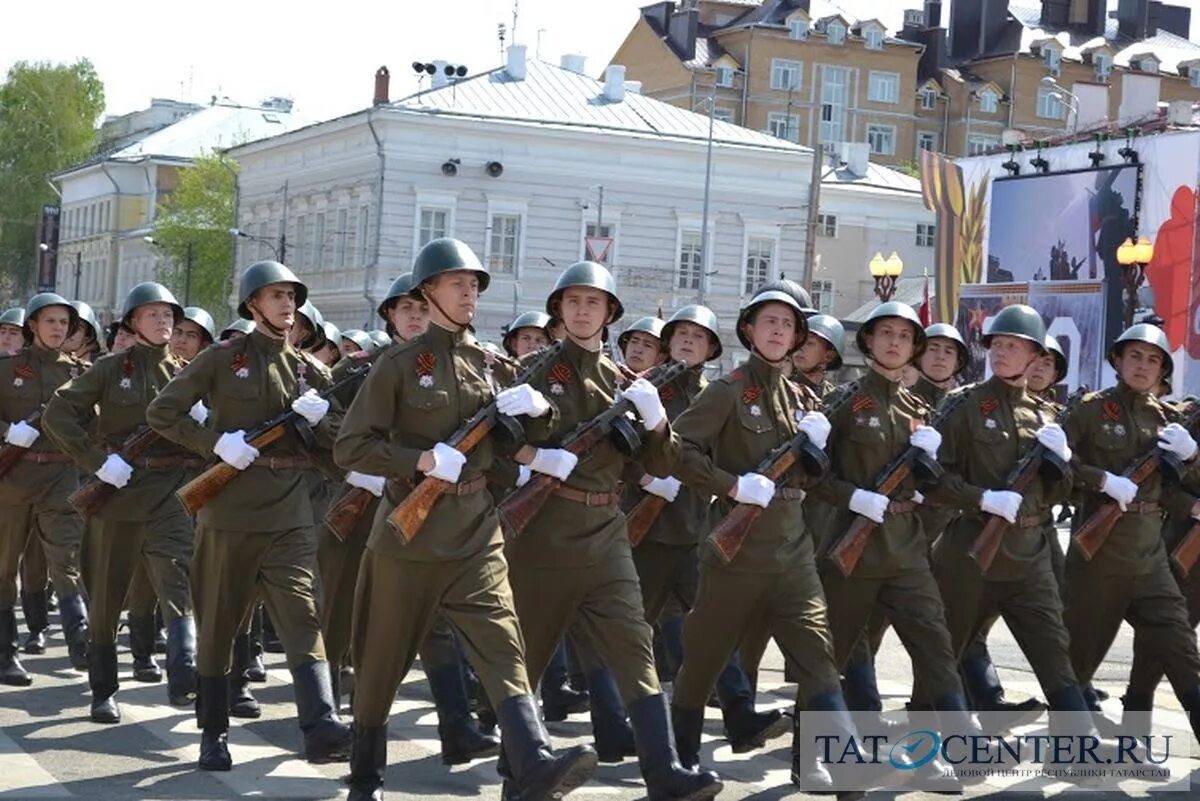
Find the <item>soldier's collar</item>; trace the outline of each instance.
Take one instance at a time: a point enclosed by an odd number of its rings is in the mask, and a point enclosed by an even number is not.
[[[469,328],[459,328],[452,331],[435,323],[431,322],[422,336],[422,339],[436,345],[451,349],[460,345],[474,343],[475,339]]]
[[[1115,389],[1116,394],[1125,401],[1130,406],[1137,404],[1147,404],[1151,402],[1153,398],[1152,393],[1135,391],[1122,380],[1118,379]]]
[[[285,337],[277,339],[263,332],[261,326],[257,326],[246,336],[258,347],[269,352],[282,352],[290,347]]]
[[[597,365],[603,352],[603,348],[595,351],[590,351],[580,345],[568,335],[564,340],[563,354],[571,363],[580,368],[589,368]]]
[[[779,366],[773,365],[765,360],[756,352],[752,352],[746,364],[750,371],[763,381],[777,381],[783,377],[782,366],[785,362],[781,362]]]
[[[61,350],[44,347],[32,342],[28,347],[29,357],[37,361],[53,363],[68,355]]]
[[[890,398],[896,396],[902,388],[902,384],[899,380],[893,381],[874,368],[869,366],[866,371],[866,374],[862,380],[861,385],[871,389]]]
[[[989,389],[993,394],[1005,397],[1011,400],[1019,400],[1027,394],[1025,385],[1017,386],[1011,384],[994,374],[986,383]]]

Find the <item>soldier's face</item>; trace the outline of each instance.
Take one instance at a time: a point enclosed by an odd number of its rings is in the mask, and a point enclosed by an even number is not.
[[[303,342],[311,336],[313,332],[312,326],[304,315],[299,315],[295,318],[295,322],[288,332],[288,340],[291,345],[296,348],[300,348]]]
[[[47,306],[37,312],[30,322],[35,341],[40,343],[43,347],[53,350],[59,350],[67,339],[70,322],[70,314],[64,306]]]
[[[1046,354],[1035,359],[1027,372],[1027,385],[1031,391],[1040,393],[1046,390],[1054,383],[1056,372],[1055,358],[1053,354]]]
[[[250,300],[249,308],[277,330],[286,331],[291,329],[296,320],[296,305],[295,288],[292,283],[274,283],[259,289]]]
[[[189,320],[181,320],[173,329],[169,344],[169,348],[172,353],[184,361],[190,361],[194,359],[205,344],[207,336],[203,329],[195,323]]]
[[[331,366],[336,363],[340,355],[338,348],[333,344],[327,343],[314,353],[317,359],[327,366]]]
[[[8,324],[0,325],[0,351],[7,352],[19,351],[23,344],[22,332],[20,327]]]
[[[352,340],[344,337],[341,341],[340,348],[342,355],[346,357],[350,357],[363,350]]]
[[[429,304],[425,301],[410,297],[404,297],[395,302],[387,312],[389,321],[398,338],[402,341],[407,341],[423,334],[428,326],[430,318]]]
[[[1012,380],[1025,374],[1036,354],[1036,349],[1033,343],[1025,339],[1006,335],[997,335],[992,338],[988,353],[989,362],[993,373],[1007,380]]]
[[[587,287],[570,287],[563,291],[560,303],[560,312],[566,331],[577,337],[588,338],[598,335],[602,327],[610,321],[612,310],[608,294],[604,291]]]
[[[140,339],[152,345],[157,346],[166,344],[170,341],[174,327],[174,313],[172,308],[169,304],[156,302],[142,305],[135,309],[130,323]]]
[[[810,334],[793,356],[793,365],[802,373],[811,373],[825,368],[832,349],[824,339]]]
[[[877,321],[865,338],[869,350],[874,360],[885,369],[894,370],[900,369],[911,361],[915,347],[915,333],[912,324],[899,318],[884,318]]]
[[[1117,374],[1126,385],[1136,392],[1148,393],[1157,390],[1165,372],[1165,361],[1162,353],[1158,348],[1147,343],[1132,342],[1125,344],[1115,360]]]
[[[757,352],[768,362],[781,362],[797,346],[801,334],[797,327],[796,313],[789,306],[775,302],[768,302],[759,308],[751,321],[746,324],[747,336]]]
[[[671,339],[669,344],[670,358],[674,361],[682,361],[689,367],[695,367],[711,359],[715,349],[710,332],[702,326],[688,322],[679,322],[673,327]]]
[[[928,340],[925,350],[920,359],[920,370],[931,382],[942,383],[953,377],[957,365],[958,351],[954,342],[944,337],[936,337]]]
[[[135,343],[136,339],[135,335],[124,328],[120,326],[115,337],[112,352],[115,353],[120,353],[132,348]]]
[[[425,295],[432,301],[430,311],[432,318],[436,320],[447,314],[451,319],[441,321],[444,327],[461,327],[467,325],[474,319],[477,307],[479,294],[479,278],[473,271],[459,270],[438,275],[424,285]]]
[[[532,327],[524,327],[517,330],[512,336],[511,343],[518,359],[528,354],[536,351],[549,344],[549,338],[544,329]]]
[[[82,325],[73,333],[67,337],[60,349],[66,353],[73,354],[79,351],[83,347],[86,334]]]
[[[642,372],[649,369],[659,362],[661,355],[659,350],[660,344],[660,339],[645,332],[634,332],[628,339],[624,354],[626,362],[630,368],[637,372]]]

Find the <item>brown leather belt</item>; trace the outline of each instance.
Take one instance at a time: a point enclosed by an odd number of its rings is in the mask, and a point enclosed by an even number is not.
[[[72,457],[66,454],[53,452],[40,452],[26,451],[21,454],[20,459],[26,461],[42,464],[47,463],[63,463],[73,461]]]
[[[772,499],[772,500],[795,501],[802,501],[806,497],[806,493],[803,489],[791,487],[778,487]]]
[[[1159,514],[1161,510],[1160,504],[1156,502],[1134,502],[1128,504],[1126,510],[1126,514]]]
[[[139,457],[129,462],[133,467],[149,469],[162,469],[179,467],[204,468],[207,464],[204,460],[197,457],[189,457],[177,455],[171,456],[161,456]]]
[[[914,501],[896,501],[894,500],[889,502],[886,512],[895,515],[910,514],[917,508],[918,504]]]
[[[1037,527],[1045,524],[1050,521],[1047,516],[1043,514],[1038,515],[1018,516],[1016,522],[1010,525],[1010,527],[1021,529],[1027,529]]]
[[[486,475],[482,474],[468,481],[448,485],[445,494],[461,496],[470,495],[481,491],[486,488],[488,480]],[[409,489],[414,489],[418,482],[411,478],[394,478],[393,481]]]
[[[554,490],[554,495],[589,507],[617,505],[621,497],[621,491],[601,492],[592,492],[580,490],[566,485],[561,485]]]
[[[267,468],[273,470],[298,469],[311,469],[315,467],[311,459],[306,456],[260,456],[251,463],[250,467]]]

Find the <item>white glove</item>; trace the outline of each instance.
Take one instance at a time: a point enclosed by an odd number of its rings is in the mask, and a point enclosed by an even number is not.
[[[1069,462],[1072,456],[1072,451],[1067,442],[1065,431],[1056,423],[1049,423],[1042,426],[1035,434],[1038,442],[1065,462]]]
[[[646,492],[653,494],[670,502],[675,502],[681,487],[681,482],[673,476],[669,476],[664,478],[652,478],[647,484],[642,487]]]
[[[525,485],[529,481],[532,476],[532,472],[529,466],[521,464],[523,465],[518,465],[518,475],[516,481],[516,487],[519,488]]]
[[[214,453],[224,461],[240,471],[245,469],[260,455],[258,450],[245,441],[243,429],[222,434],[214,447]]]
[[[386,477],[366,474],[355,471],[350,471],[345,478],[346,483],[369,492],[376,497],[382,497],[386,482]]]
[[[920,425],[910,434],[910,441],[911,445],[924,451],[932,459],[936,460],[939,448],[942,441],[942,436],[936,429],[927,425]]]
[[[765,508],[769,505],[776,491],[775,483],[761,474],[753,473],[742,474],[738,478],[733,497],[736,502],[756,505]]]
[[[1125,477],[1106,472],[1100,490],[1115,500],[1122,511],[1126,511],[1128,504],[1132,502],[1138,493],[1138,484]]]
[[[578,461],[578,457],[569,451],[563,449],[549,448],[538,448],[528,466],[532,470],[552,476],[561,481],[565,481],[575,467]]]
[[[524,415],[531,418],[542,417],[550,411],[550,405],[542,393],[526,383],[500,391],[496,396],[497,408],[500,413],[511,416]]]
[[[1009,523],[1015,523],[1022,500],[1022,494],[1010,491],[1001,491],[985,490],[979,506],[983,512],[1003,517]]]
[[[127,485],[132,475],[133,469],[119,454],[110,454],[95,475],[101,480],[119,489]]]
[[[198,425],[204,425],[209,416],[209,411],[202,401],[197,401],[189,411],[189,415]]]
[[[890,501],[887,496],[863,489],[855,489],[849,501],[849,509],[854,512],[878,523],[883,524],[885,514]]]
[[[466,456],[456,449],[439,441],[431,450],[435,465],[426,474],[450,483],[456,483],[459,479],[462,469],[466,462]]]
[[[657,428],[659,424],[666,420],[666,412],[659,396],[658,388],[644,378],[638,378],[622,391],[622,396],[628,399],[635,407],[644,426],[648,431]]]
[[[5,441],[18,447],[27,449],[37,440],[40,435],[40,431],[36,428],[27,424],[22,419],[10,425],[5,437]]]
[[[921,492],[914,490],[912,496],[911,501],[919,505],[924,503],[925,498]]]
[[[315,390],[310,389],[291,403],[291,408],[303,417],[312,426],[317,425],[326,414],[330,407],[329,401],[319,396]]]
[[[1178,423],[1170,423],[1159,432],[1159,446],[1162,450],[1167,451],[1177,456],[1184,461],[1189,461],[1197,454],[1197,443],[1188,431]]]
[[[798,431],[803,432],[818,449],[825,449],[831,428],[830,423],[823,413],[815,411],[806,412],[797,425]]]

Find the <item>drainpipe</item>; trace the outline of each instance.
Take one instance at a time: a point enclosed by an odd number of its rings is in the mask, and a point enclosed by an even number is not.
[[[755,30],[755,26],[751,26],[744,59],[742,100],[739,121],[743,127],[748,127],[746,121],[746,116],[748,101],[748,95],[750,80],[750,71],[752,47]]]
[[[382,142],[375,127],[373,117],[374,109],[367,111],[367,125],[376,144],[377,156],[379,160],[379,175],[376,196],[377,201],[375,217],[376,225],[372,258],[369,264],[364,267],[364,273],[363,296],[367,304],[367,312],[365,328],[370,329],[376,308],[376,304],[373,297],[373,280],[379,263],[381,243],[382,221],[383,223],[382,210],[384,195],[386,156]]]
[[[237,315],[237,303],[233,296],[237,278],[237,265],[238,239],[233,237],[229,278],[229,289],[226,295],[227,308],[231,316],[236,319]],[[232,176],[234,184],[233,218],[231,227],[235,229],[239,227],[238,220],[240,205],[240,185],[238,172],[231,167],[225,158],[225,153],[221,152],[219,156],[219,162]]]
[[[115,245],[115,248],[111,248],[108,257],[108,262],[110,275],[107,288],[109,297],[104,298],[105,304],[110,308],[116,308],[116,298],[117,274],[120,261],[120,248],[117,235],[114,233],[109,235],[111,245]],[[121,192],[119,185],[112,176],[105,161],[101,161],[100,165],[104,174],[113,185],[116,197],[114,204],[114,215],[110,216],[110,225],[115,232],[119,223]],[[117,251],[115,260],[111,250]]]
[[[964,152],[964,156],[970,156],[969,145],[971,118],[971,112],[972,100],[975,95],[974,90],[970,90],[967,96],[967,105],[965,119]]]
[[[1013,128],[1015,106],[1014,99],[1016,95],[1015,89],[1017,61],[1018,55],[1014,50],[1013,61],[1010,72],[1009,104],[1008,125],[1009,130]]]
[[[949,137],[949,121],[951,101],[951,95],[944,91],[943,94],[945,101],[944,117],[943,121],[942,138],[942,147],[944,152],[947,156],[951,155]]]

